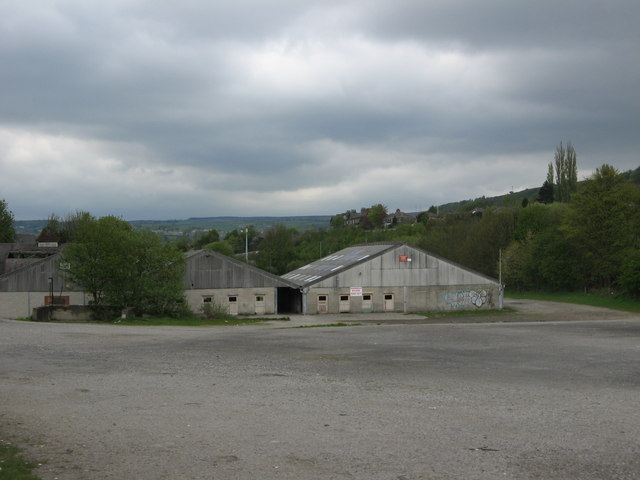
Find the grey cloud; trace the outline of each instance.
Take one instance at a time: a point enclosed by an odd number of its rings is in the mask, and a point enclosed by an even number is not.
[[[453,0],[423,2],[419,0],[407,0],[398,2],[379,4],[379,8],[364,9],[361,26],[375,36],[380,35],[398,39],[415,39],[419,41],[433,41],[471,49],[492,49],[547,48],[582,47],[622,41],[638,41],[639,35],[635,20],[640,14],[640,6],[631,0],[613,0],[609,2],[574,0],[558,2],[547,0],[528,2]]]
[[[125,188],[117,207],[139,218],[157,208],[191,217],[190,207],[212,201],[232,215],[240,207],[232,201],[226,205],[217,192],[253,191],[263,194],[315,187],[322,190],[336,181],[323,172],[341,166],[341,182],[357,179],[366,155],[371,155],[371,169],[386,163],[411,161],[415,169],[434,172],[434,166],[477,165],[476,158],[536,158],[543,181],[547,162],[559,140],[572,140],[587,169],[608,161],[621,168],[637,167],[640,66],[640,34],[634,22],[640,15],[640,7],[631,1],[505,2],[448,1],[350,2],[260,1],[212,2],[128,1],[88,2],[67,0],[59,2],[18,2],[8,7],[0,21],[0,82],[7,94],[0,96],[0,128],[66,137],[101,145],[94,156],[111,156],[120,162],[110,171],[124,177],[148,171],[147,177],[185,182],[182,190],[164,192],[166,203],[156,191],[140,191],[134,202]],[[262,78],[262,70],[250,71],[249,56],[268,63],[269,45],[288,45],[279,55],[295,54],[303,88],[287,90],[290,72],[269,71],[273,78]],[[382,192],[395,202],[414,203],[417,191]],[[75,202],[80,209],[91,195],[76,183],[61,187],[78,192]],[[476,174],[460,180],[460,191],[471,191]],[[431,194],[435,199],[454,192],[450,182]],[[0,178],[0,196],[16,182]],[[32,154],[35,160],[49,161],[45,149]],[[184,179],[181,168],[190,169],[193,179]],[[482,175],[492,176],[487,165]]]

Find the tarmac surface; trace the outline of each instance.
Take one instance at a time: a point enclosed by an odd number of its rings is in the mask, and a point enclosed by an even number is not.
[[[595,308],[518,300],[509,303],[517,312],[495,316],[428,319],[414,315],[375,315],[297,316],[286,322],[224,327],[132,327],[113,325],[32,323],[0,320],[0,440],[19,444],[28,456],[41,463],[36,472],[43,480],[152,479],[544,479],[640,479],[640,315]],[[295,328],[335,323],[354,324],[346,327]]]

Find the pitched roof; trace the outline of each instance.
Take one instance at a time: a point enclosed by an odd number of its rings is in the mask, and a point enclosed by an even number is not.
[[[360,263],[365,262],[390,250],[403,244],[399,242],[371,243],[358,245],[346,248],[323,258],[301,267],[282,276],[282,278],[301,287],[319,282],[340,272]]]
[[[185,281],[187,284],[187,288],[213,288],[216,282],[223,282],[215,288],[231,288],[238,287],[237,281],[241,283],[246,287],[261,286],[263,284],[275,287],[282,287],[297,288],[297,285],[281,277],[239,260],[214,251],[201,249],[186,252],[187,262],[187,267]],[[238,276],[220,276],[220,271],[216,271],[213,277],[204,272],[198,273],[198,268],[197,264],[199,259],[215,259],[220,265],[224,264],[238,273]],[[241,275],[241,272],[245,273],[249,276]]]

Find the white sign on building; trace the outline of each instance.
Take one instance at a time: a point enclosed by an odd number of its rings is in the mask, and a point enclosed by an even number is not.
[[[355,297],[362,297],[363,295],[363,288],[361,287],[350,287],[350,296]]]

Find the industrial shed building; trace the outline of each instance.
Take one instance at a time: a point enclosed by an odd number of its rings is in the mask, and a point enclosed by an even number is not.
[[[24,265],[20,268],[15,269],[0,276],[0,318],[18,318],[30,316],[33,308],[51,304],[68,305],[86,305],[88,301],[87,295],[68,283],[59,267],[60,253]]]
[[[485,309],[502,308],[502,290],[499,281],[446,260],[436,255],[403,243],[373,243],[349,247],[284,275],[282,278],[297,285],[302,293],[301,301],[303,313],[390,312],[418,312],[466,309]]]
[[[212,303],[228,309],[229,313],[242,315],[288,313],[300,313],[302,308],[296,285],[280,277],[248,264],[218,253],[206,250],[188,252],[185,280],[187,289],[185,293],[189,306],[194,312],[198,312],[207,303]]]
[[[204,304],[210,303],[228,309],[229,313],[241,315],[288,313],[300,313],[302,309],[299,292],[296,285],[282,278],[245,263],[212,251],[200,250],[188,252],[185,273],[185,296],[189,306],[196,313],[200,312]],[[67,281],[59,267],[60,253],[29,264],[0,276],[0,318],[17,318],[30,316],[34,308],[54,303],[60,305],[87,305],[92,296],[76,288]]]

